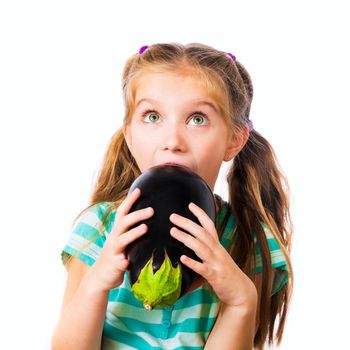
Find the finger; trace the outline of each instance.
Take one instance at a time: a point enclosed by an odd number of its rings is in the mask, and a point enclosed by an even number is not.
[[[203,277],[207,280],[209,280],[211,276],[211,271],[208,266],[208,265],[205,264],[195,260],[185,255],[183,255],[180,257],[180,261],[185,265]]]
[[[118,213],[123,216],[127,214],[136,200],[138,199],[141,193],[141,191],[139,188],[135,188],[131,193],[127,195],[127,196],[121,204],[118,209],[117,213]]]
[[[124,271],[126,270],[129,264],[129,260],[127,259],[123,256],[122,257],[118,256],[113,264],[114,267],[119,270]]]
[[[140,237],[148,231],[148,228],[146,224],[141,224],[122,235],[118,236],[116,240],[115,239],[114,248],[115,252],[119,253],[124,252],[124,251],[128,244],[129,244],[135,240]]]
[[[111,261],[111,266],[113,266],[113,269],[115,272],[120,271],[125,271],[127,268],[129,264],[129,260],[124,256],[121,255],[117,255],[113,257]]]
[[[183,243],[184,245],[194,251],[196,255],[204,261],[207,261],[209,257],[211,254],[211,250],[208,245],[205,244],[199,240],[189,234],[177,229],[176,227],[172,227],[170,231],[171,236]]]
[[[201,225],[210,233],[212,237],[217,239],[218,237],[216,229],[215,224],[209,217],[204,210],[192,202],[189,205],[189,207],[190,211],[197,217]]]
[[[174,213],[170,217],[170,221],[186,231],[190,233],[197,238],[202,241],[206,244],[209,245],[213,244],[211,235],[209,235],[205,233],[205,229],[201,226],[189,219]]]
[[[129,227],[130,227],[136,224],[141,221],[145,220],[152,216],[154,213],[154,209],[151,207],[147,207],[128,214],[120,219],[116,226],[116,230],[118,235],[119,235],[128,231]]]

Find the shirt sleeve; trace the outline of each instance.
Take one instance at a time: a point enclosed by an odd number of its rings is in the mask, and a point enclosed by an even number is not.
[[[275,270],[275,275],[272,288],[272,295],[280,291],[280,290],[288,281],[288,276],[289,278],[287,263],[285,256],[279,245],[278,241],[276,239],[265,224],[262,224],[268,243],[270,251],[271,261],[272,266]],[[262,262],[260,248],[256,243],[256,273],[262,272]],[[252,265],[253,263],[253,257],[252,259]]]
[[[70,257],[74,256],[91,267],[95,262],[99,255],[108,235],[112,228],[116,211],[110,213],[103,225],[103,219],[109,205],[106,201],[102,203],[99,203],[86,210],[77,220],[67,241],[61,253],[62,263],[65,265]]]
[[[272,289],[272,295],[278,292],[288,281],[289,276],[286,259],[277,241],[271,233],[265,223],[261,223],[267,239],[270,251],[272,268],[274,268],[276,273],[274,279]],[[226,222],[225,219],[227,212],[227,203],[225,202],[216,218],[216,227],[220,230],[221,226],[225,223],[225,228],[220,241],[227,251],[229,251],[233,243],[234,245],[238,238],[236,231],[237,226],[235,219],[231,213]],[[260,252],[260,248],[256,243],[256,273],[262,272],[262,261]],[[252,270],[254,268],[254,256],[252,256],[251,261]]]

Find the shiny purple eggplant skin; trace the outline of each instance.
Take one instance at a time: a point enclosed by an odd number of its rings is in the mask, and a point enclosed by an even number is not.
[[[141,189],[141,195],[134,204],[129,212],[131,212],[151,206],[154,210],[154,214],[151,218],[137,223],[134,227],[144,223],[148,226],[148,232],[130,244],[126,249],[126,254],[129,260],[129,277],[131,285],[135,283],[139,275],[141,270],[153,255],[153,266],[154,274],[163,263],[166,251],[173,266],[176,267],[180,262],[182,271],[182,283],[180,297],[186,293],[197,275],[194,271],[183,265],[180,261],[180,256],[184,254],[198,261],[201,261],[193,251],[177,240],[170,235],[170,229],[175,226],[169,219],[170,214],[175,213],[188,218],[200,225],[199,221],[191,212],[188,207],[191,201],[204,210],[214,223],[215,221],[215,201],[214,196],[208,184],[199,176],[186,168],[174,165],[159,165],[144,171],[132,184],[129,190],[129,194],[137,187]],[[178,227],[180,230],[184,231],[182,228]]]

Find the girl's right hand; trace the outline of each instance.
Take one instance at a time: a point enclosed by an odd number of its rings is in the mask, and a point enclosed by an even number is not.
[[[107,238],[100,255],[90,270],[89,277],[93,279],[95,287],[102,291],[108,291],[119,286],[123,281],[124,277],[124,273],[128,266],[129,262],[126,257],[124,252],[127,245],[146,233],[148,228],[146,224],[141,224],[129,230],[130,227],[141,221],[149,218],[154,214],[154,210],[150,207],[138,210],[131,213],[128,213],[134,203],[141,194],[140,188],[136,188],[133,192],[126,197],[120,205],[117,211],[113,228]]]

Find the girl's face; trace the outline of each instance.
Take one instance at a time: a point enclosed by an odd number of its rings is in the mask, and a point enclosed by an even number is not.
[[[214,100],[210,97],[193,76],[181,76],[174,73],[157,73],[149,72],[141,75],[138,81],[135,98],[135,110],[130,123],[124,127],[124,135],[130,151],[135,159],[141,171],[160,164],[173,163],[186,166],[203,178],[213,190],[222,162],[231,160],[239,151],[245,143],[242,138],[233,138]]]

